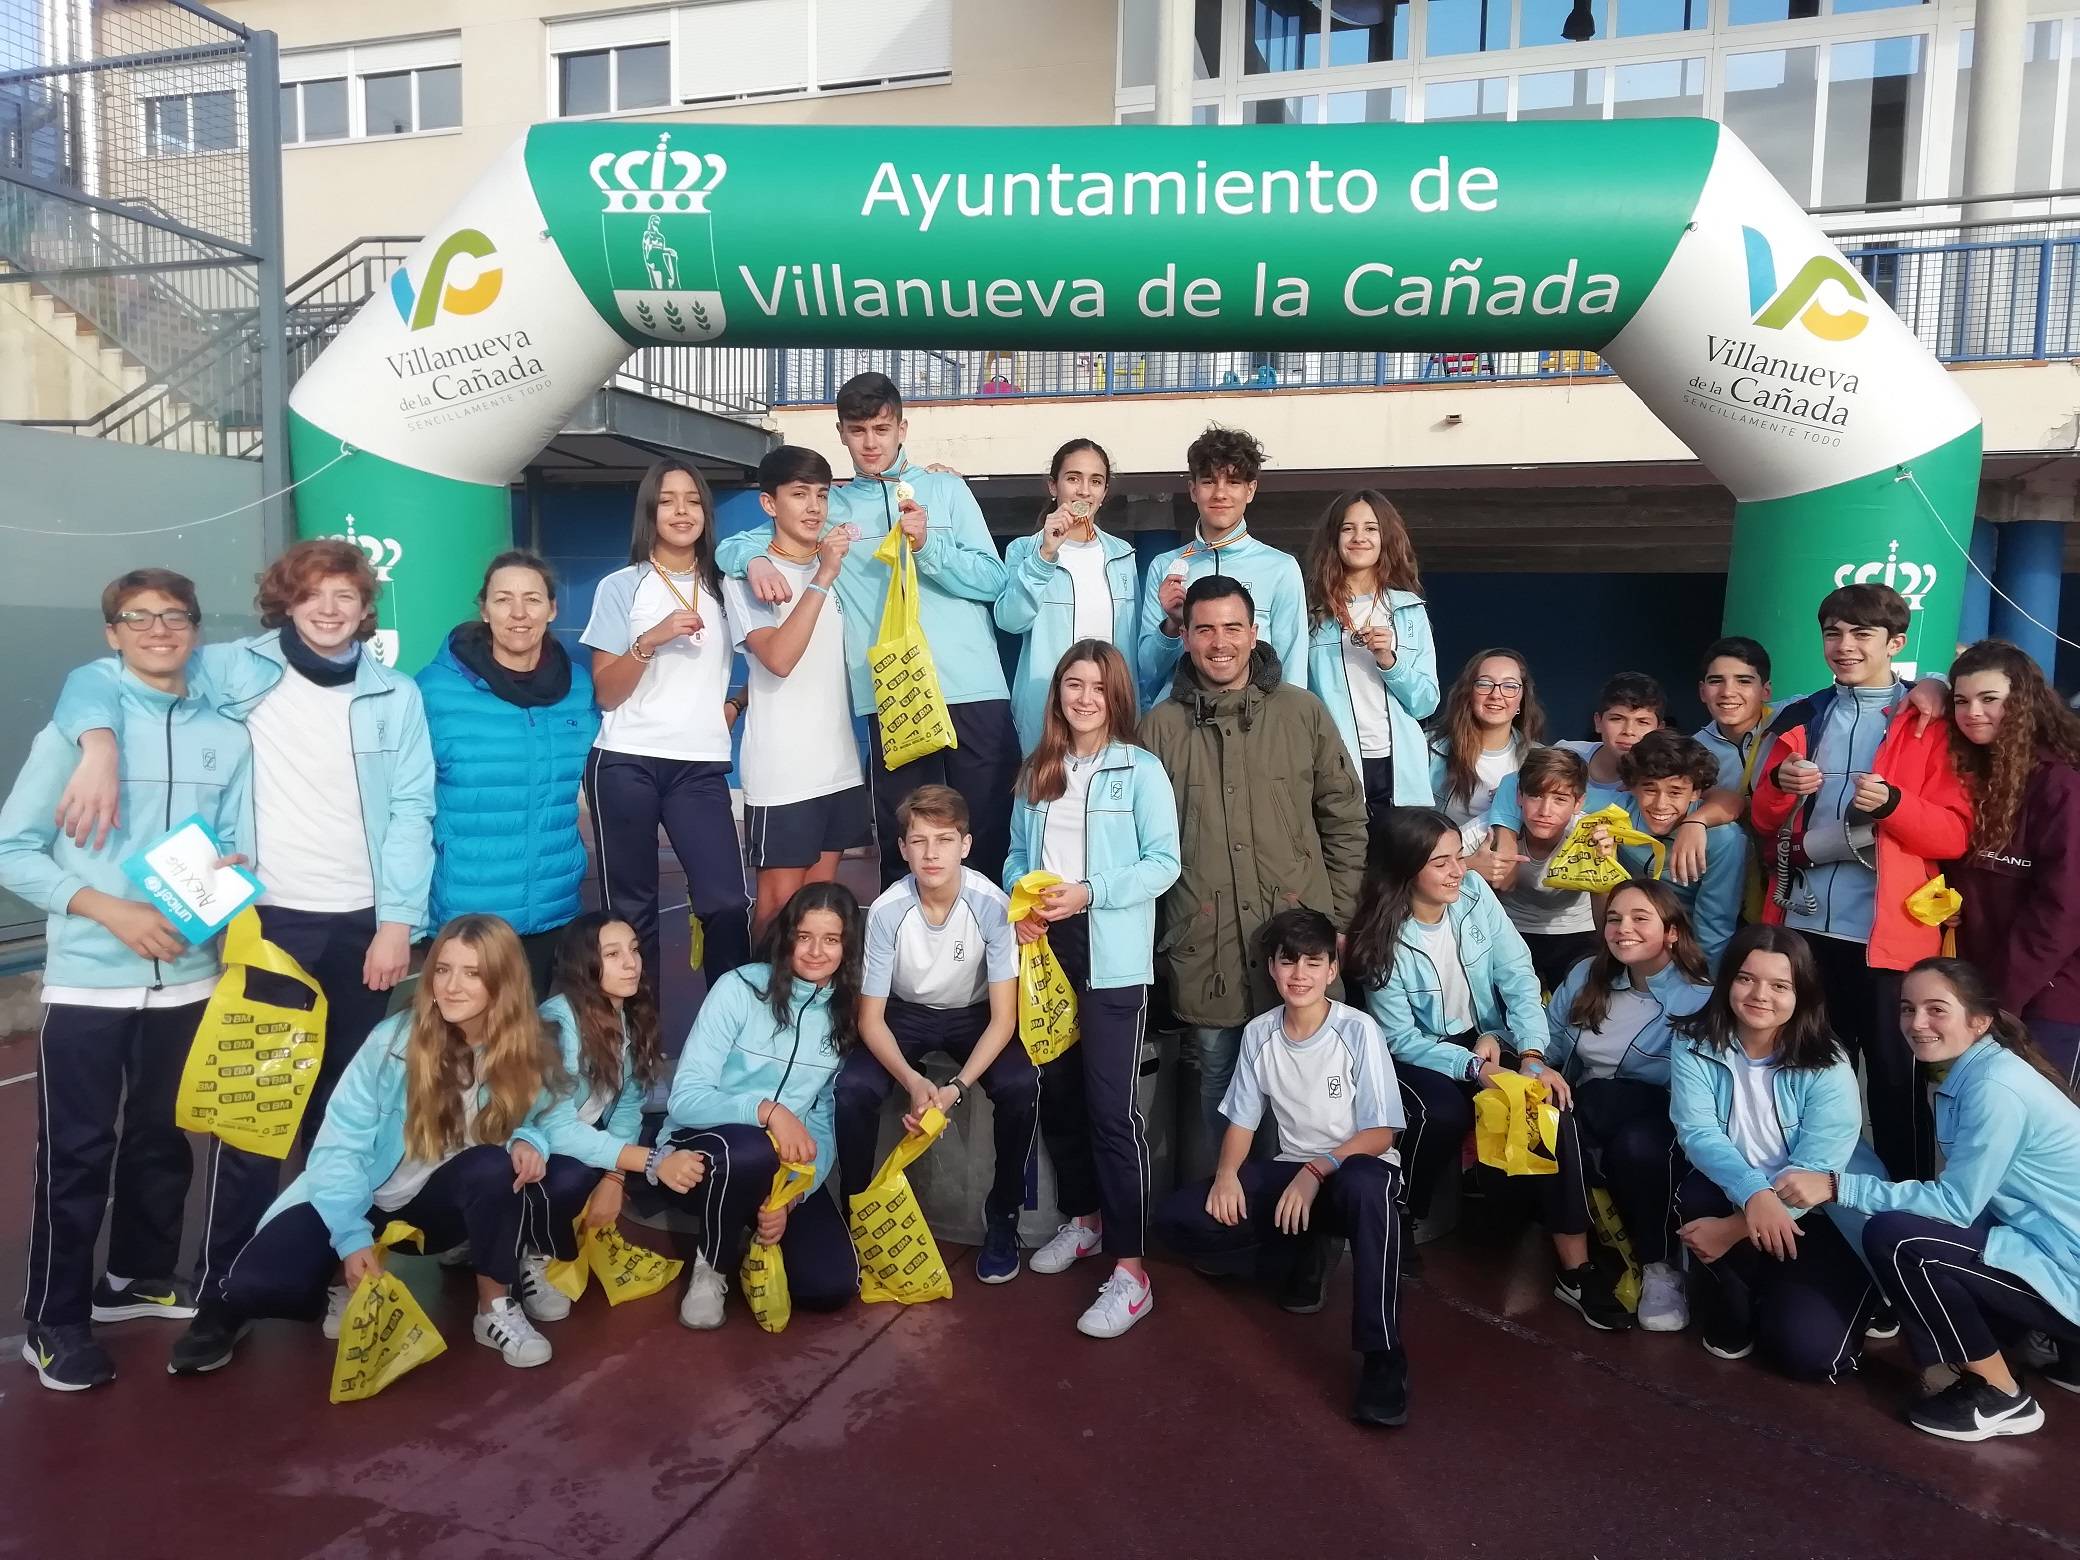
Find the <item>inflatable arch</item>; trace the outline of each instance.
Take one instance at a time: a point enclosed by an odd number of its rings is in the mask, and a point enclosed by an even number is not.
[[[1738,139],[1713,121],[1659,120],[1523,125],[1012,129],[786,128],[690,123],[563,123],[538,126],[501,158],[315,363],[291,396],[291,451],[301,535],[355,535],[388,581],[379,654],[416,668],[470,609],[482,564],[510,538],[509,484],[624,357],[643,344],[1454,350],[1569,347],[1599,351],[1738,500],[1726,623],[1783,648],[1782,688],[1822,681],[1811,612],[1826,589],[1853,579],[1890,579],[1915,606],[1905,660],[1946,666],[1960,610],[1962,550],[1978,491],[1981,421],[1971,402]]]

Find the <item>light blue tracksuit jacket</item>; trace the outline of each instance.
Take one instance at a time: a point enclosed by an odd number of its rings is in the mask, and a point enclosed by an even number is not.
[[[1423,599],[1408,591],[1392,590],[1387,593],[1398,649],[1393,667],[1376,672],[1388,691],[1387,710],[1392,737],[1394,781],[1392,803],[1398,806],[1429,806],[1433,804],[1428,739],[1421,722],[1435,713],[1440,697],[1432,631]],[[1364,774],[1355,711],[1344,650],[1346,634],[1341,624],[1331,617],[1315,627],[1310,636],[1308,686],[1328,707],[1349,751],[1354,771]]]
[[[1038,743],[1044,724],[1048,690],[1063,653],[1075,642],[1075,582],[1068,568],[1041,555],[1038,534],[1014,538],[1004,556],[1005,584],[993,607],[998,628],[1021,639],[1019,658],[1010,685],[1011,712],[1023,752],[1030,753]],[[1147,708],[1138,667],[1137,606],[1137,564],[1132,544],[1100,529],[1096,534],[1104,550],[1110,606],[1111,642],[1124,658],[1136,691],[1137,711]]]
[[[1470,873],[1463,879],[1460,897],[1445,912],[1454,930],[1459,959],[1472,996],[1476,1033],[1494,1034],[1517,1052],[1546,1051],[1548,1029],[1539,983],[1526,945],[1488,885]],[[1368,1007],[1381,1026],[1397,1065],[1422,1067],[1456,1078],[1466,1077],[1473,1053],[1454,1041],[1444,1013],[1441,980],[1427,950],[1418,941],[1412,920],[1403,924],[1391,971],[1385,983],[1365,994]]]
[[[1305,593],[1298,562],[1290,553],[1255,539],[1244,525],[1217,549],[1198,538],[1156,557],[1148,567],[1142,584],[1138,639],[1143,708],[1152,707],[1168,695],[1183,648],[1182,639],[1166,636],[1160,590],[1173,565],[1183,557],[1187,586],[1206,575],[1223,574],[1239,579],[1251,595],[1260,638],[1277,654],[1285,682],[1306,688],[1308,673]]]

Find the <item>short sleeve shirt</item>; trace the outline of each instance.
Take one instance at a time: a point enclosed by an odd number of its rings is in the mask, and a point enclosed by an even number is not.
[[[657,649],[629,698],[604,714],[595,747],[611,752],[687,761],[728,762],[732,756],[730,735],[722,714],[735,652],[724,604],[692,574],[667,578],[648,563],[619,569],[600,582],[581,642],[593,650],[626,655],[638,636],[692,602],[704,625],[697,635],[677,637]]]
[[[868,913],[862,994],[937,1009],[960,1009],[984,1002],[990,984],[1017,978],[1016,937],[1007,918],[1009,897],[982,875],[964,867],[960,894],[943,923],[934,927],[927,915],[913,876],[907,876],[876,898]]]
[[[1245,1029],[1222,1113],[1234,1125],[1256,1129],[1268,1106],[1278,1129],[1281,1160],[1303,1162],[1335,1151],[1359,1132],[1381,1127],[1400,1130],[1406,1125],[1392,1060],[1378,1025],[1369,1014],[1332,1001],[1325,1021],[1313,1035],[1297,1043],[1286,1034],[1283,1006],[1258,1016]]]

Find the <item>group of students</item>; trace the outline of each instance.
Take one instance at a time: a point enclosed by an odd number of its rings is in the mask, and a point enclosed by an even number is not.
[[[1097,443],[1072,440],[1051,461],[1049,512],[1001,558],[963,481],[912,461],[895,386],[863,374],[837,398],[849,481],[809,449],[777,448],[758,472],[766,525],[718,540],[702,474],[661,462],[638,489],[629,563],[597,588],[579,664],[554,640],[555,575],[531,553],[494,559],[469,622],[412,682],[367,655],[378,583],[350,544],[299,543],[262,577],[260,636],[201,649],[193,584],[163,569],[125,574],[102,600],[112,658],[75,671],[0,815],[0,879],[51,915],[26,1354],[47,1386],[80,1389],[113,1375],[88,1323],[148,1315],[190,1318],[170,1368],[215,1370],[258,1315],[339,1316],[394,1216],[476,1271],[478,1339],[517,1366],[543,1363],[565,1302],[543,1275],[584,1223],[615,1220],[631,1173],[701,1216],[681,1321],[718,1327],[734,1258],[749,1237],[781,1245],[796,1306],[842,1306],[859,1283],[841,1199],[867,1185],[889,1095],[912,1123],[982,1087],[993,1104],[995,1167],[974,1274],[986,1284],[1112,1259],[1079,1330],[1116,1338],[1153,1312],[1152,1245],[1217,1265],[1259,1248],[1289,1310],[1317,1311],[1342,1238],[1351,1243],[1360,1422],[1404,1423],[1409,1393],[1397,1298],[1419,1220],[1460,1165],[1477,1091],[1504,1069],[1538,1081],[1559,1111],[1554,1174],[1527,1183],[1556,1253],[1555,1295],[1599,1329],[1634,1323],[1591,1243],[1593,1192],[1608,1189],[1642,1269],[1639,1326],[1681,1331],[1695,1297],[1705,1347],[1826,1380],[1855,1363],[1867,1333],[1904,1326],[1919,1363],[1957,1376],[1909,1410],[1918,1427],[1965,1439],[2033,1430],[2044,1416],[2009,1364],[2016,1329],[2044,1333],[2033,1369],[2080,1391],[2080,850],[2080,723],[2012,646],[1972,646],[1943,683],[1899,684],[1907,605],[1885,586],[1846,586],[1818,608],[1831,686],[1775,709],[1764,647],[1729,637],[1703,659],[1704,730],[1673,733],[1654,679],[1620,673],[1598,699],[1594,741],[1548,745],[1527,659],[1485,649],[1442,691],[1415,555],[1394,505],[1372,490],[1339,496],[1300,561],[1247,531],[1263,453],[1245,432],[1210,428],[1187,453],[1195,533],[1139,576],[1132,546],[1098,524],[1113,473]],[[204,1243],[193,1291],[173,1277],[190,1165],[171,1094],[216,969],[129,886],[119,863],[188,813],[258,872],[262,931],[315,977],[329,1003],[324,1061],[304,1119],[305,1169],[277,1198],[278,1161],[212,1144]],[[879,546],[895,530],[916,560],[921,616],[957,742],[889,770],[868,661],[892,575]],[[1140,1082],[1145,1030],[1163,1009],[1186,1031],[1214,1172],[1157,1202]],[[707,990],[677,1059],[661,1124],[642,1110],[668,1069],[659,1004],[658,829],[684,865]],[[1045,936],[1077,995],[1080,1043],[1037,1066],[1016,1037],[1018,947]],[[1607,896],[1545,886],[1546,865],[1583,816],[1615,804],[1627,821],[1598,840],[1634,878]],[[1016,1230],[1036,1139],[1045,1141],[1066,1223],[1029,1255]],[[1906,901],[1940,870],[1964,893],[1954,961]],[[835,879],[842,854],[875,841],[884,889],[864,911]],[[784,1210],[762,1206],[781,1161],[814,1162],[815,1183]],[[435,926],[409,1008],[383,1016],[418,936]],[[1055,879],[1014,925],[1007,891],[1035,870]],[[580,912],[589,806],[601,910]],[[114,1165],[108,1271],[92,1265]],[[742,841],[727,787],[739,734]],[[1021,642],[1007,679],[997,630]]]

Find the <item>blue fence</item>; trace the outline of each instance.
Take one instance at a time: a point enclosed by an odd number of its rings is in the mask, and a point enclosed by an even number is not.
[[[1400,352],[1107,351],[778,349],[763,354],[763,377],[770,405],[828,404],[845,379],[874,369],[890,374],[907,400],[921,401],[1380,387],[1451,382],[1498,382],[1596,377],[1611,372],[1594,352],[1556,348],[1518,351]],[[1928,348],[1945,362],[2031,361],[2080,357],[2080,301],[2075,294],[2076,265],[2080,265],[2080,219],[2051,219],[1834,235],[1849,260]]]

